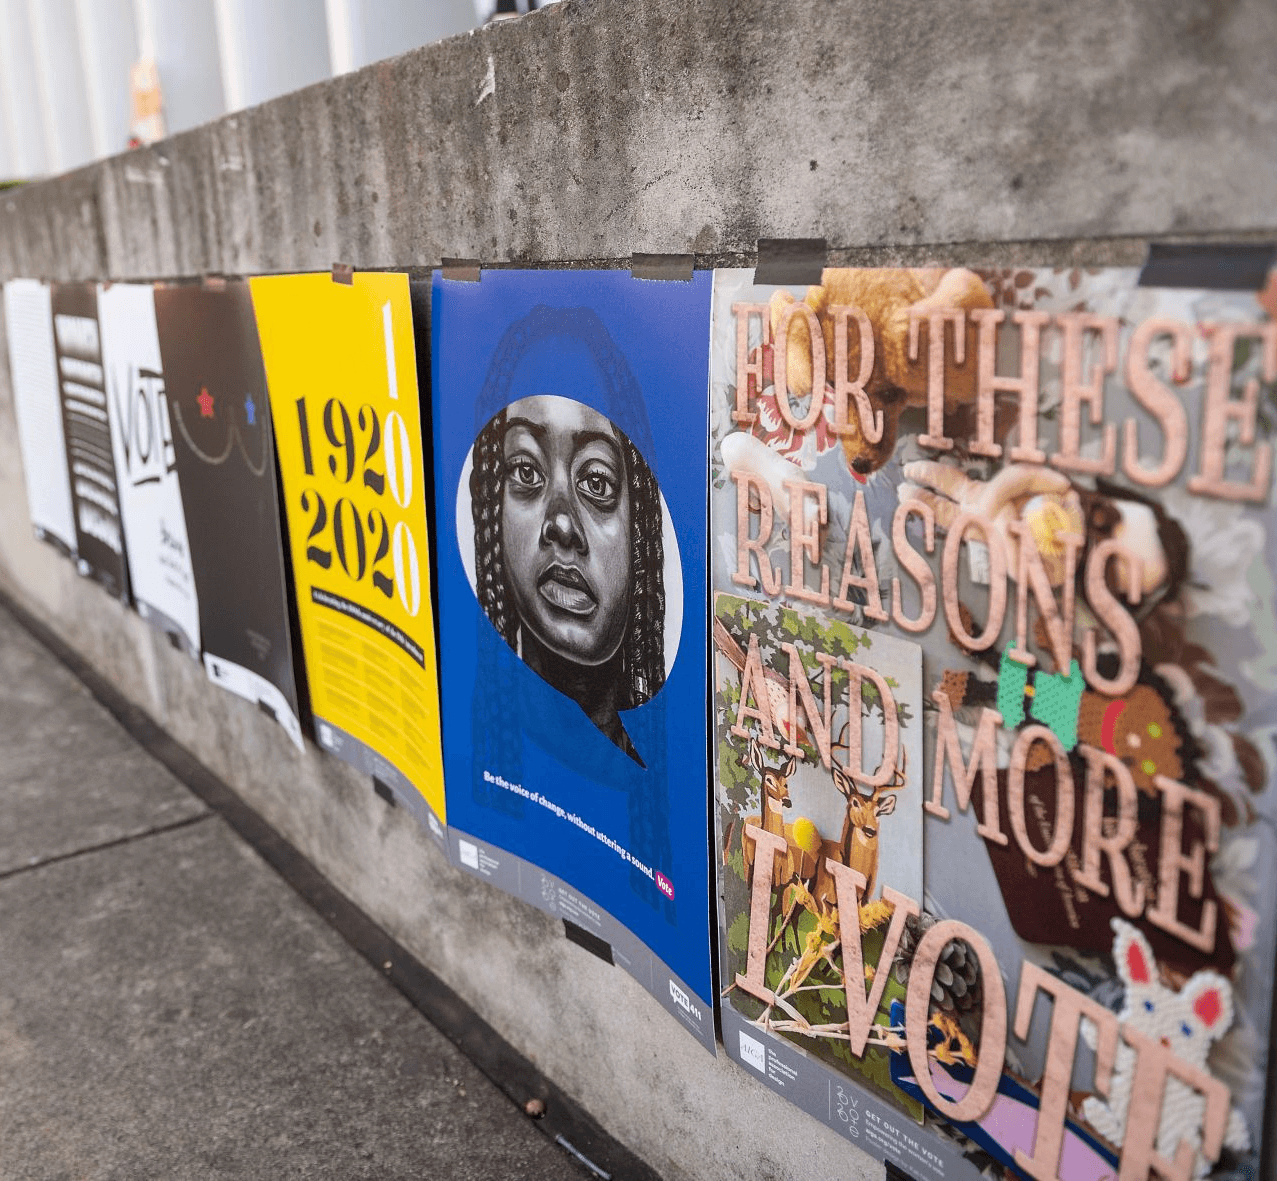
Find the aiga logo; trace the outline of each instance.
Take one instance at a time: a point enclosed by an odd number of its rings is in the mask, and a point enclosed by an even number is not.
[[[766,1073],[766,1048],[762,1042],[740,1030],[739,1037],[740,1058],[743,1062],[761,1073]]]
[[[655,871],[655,881],[658,888],[668,899],[673,900],[675,893],[674,886],[671,880],[665,875],[659,871]]]
[[[459,840],[459,859],[463,865],[475,870],[479,869],[479,859],[478,848],[476,844],[463,840]]]
[[[669,983],[669,994],[674,1003],[684,1010],[698,1022],[702,1021],[702,1010],[692,1002],[692,998],[671,979]]]

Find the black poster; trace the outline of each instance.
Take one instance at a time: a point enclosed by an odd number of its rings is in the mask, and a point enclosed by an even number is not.
[[[113,452],[103,374],[95,285],[88,283],[53,284],[51,295],[57,368],[80,572],[99,581],[113,596],[128,600],[128,580]]]
[[[212,286],[156,286],[155,306],[180,484],[196,585],[206,670],[214,682],[257,703],[279,721],[300,750],[302,743],[289,630],[269,400],[248,284],[229,282]]]

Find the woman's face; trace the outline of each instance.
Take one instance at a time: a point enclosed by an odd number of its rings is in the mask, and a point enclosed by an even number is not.
[[[551,394],[520,398],[508,407],[503,452],[502,534],[507,582],[522,622],[546,648],[571,661],[590,666],[606,663],[620,647],[627,626],[631,588],[631,500],[623,450],[614,427],[603,415],[576,401]]]

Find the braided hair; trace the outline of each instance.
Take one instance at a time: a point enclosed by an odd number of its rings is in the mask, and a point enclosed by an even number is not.
[[[511,605],[509,591],[505,580],[501,522],[501,504],[504,479],[503,442],[507,415],[503,408],[482,430],[474,443],[471,473],[469,483],[474,534],[476,593],[483,610],[498,632],[512,648],[516,647],[518,618]]]
[[[663,520],[661,499],[654,473],[630,438],[617,428],[629,488],[631,508],[630,580],[631,589],[629,615],[621,651],[621,673],[616,706],[620,710],[633,709],[657,695],[665,680],[664,639],[665,615]],[[469,485],[474,532],[476,594],[486,615],[505,642],[517,651],[519,619],[506,578],[501,520],[504,479],[504,439],[507,417],[503,407],[482,427],[474,444]],[[624,360],[594,313],[585,308],[554,313],[553,328],[563,335],[584,341],[616,395],[638,390]],[[513,326],[499,344],[481,406],[496,384],[507,388],[517,362],[530,345],[544,337],[549,308],[537,308],[529,317]]]

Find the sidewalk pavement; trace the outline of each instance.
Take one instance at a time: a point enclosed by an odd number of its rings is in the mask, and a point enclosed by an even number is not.
[[[579,1178],[588,1173],[545,1137],[383,977],[351,948],[213,812],[135,742],[67,669],[0,607],[0,1179],[361,1178]]]

